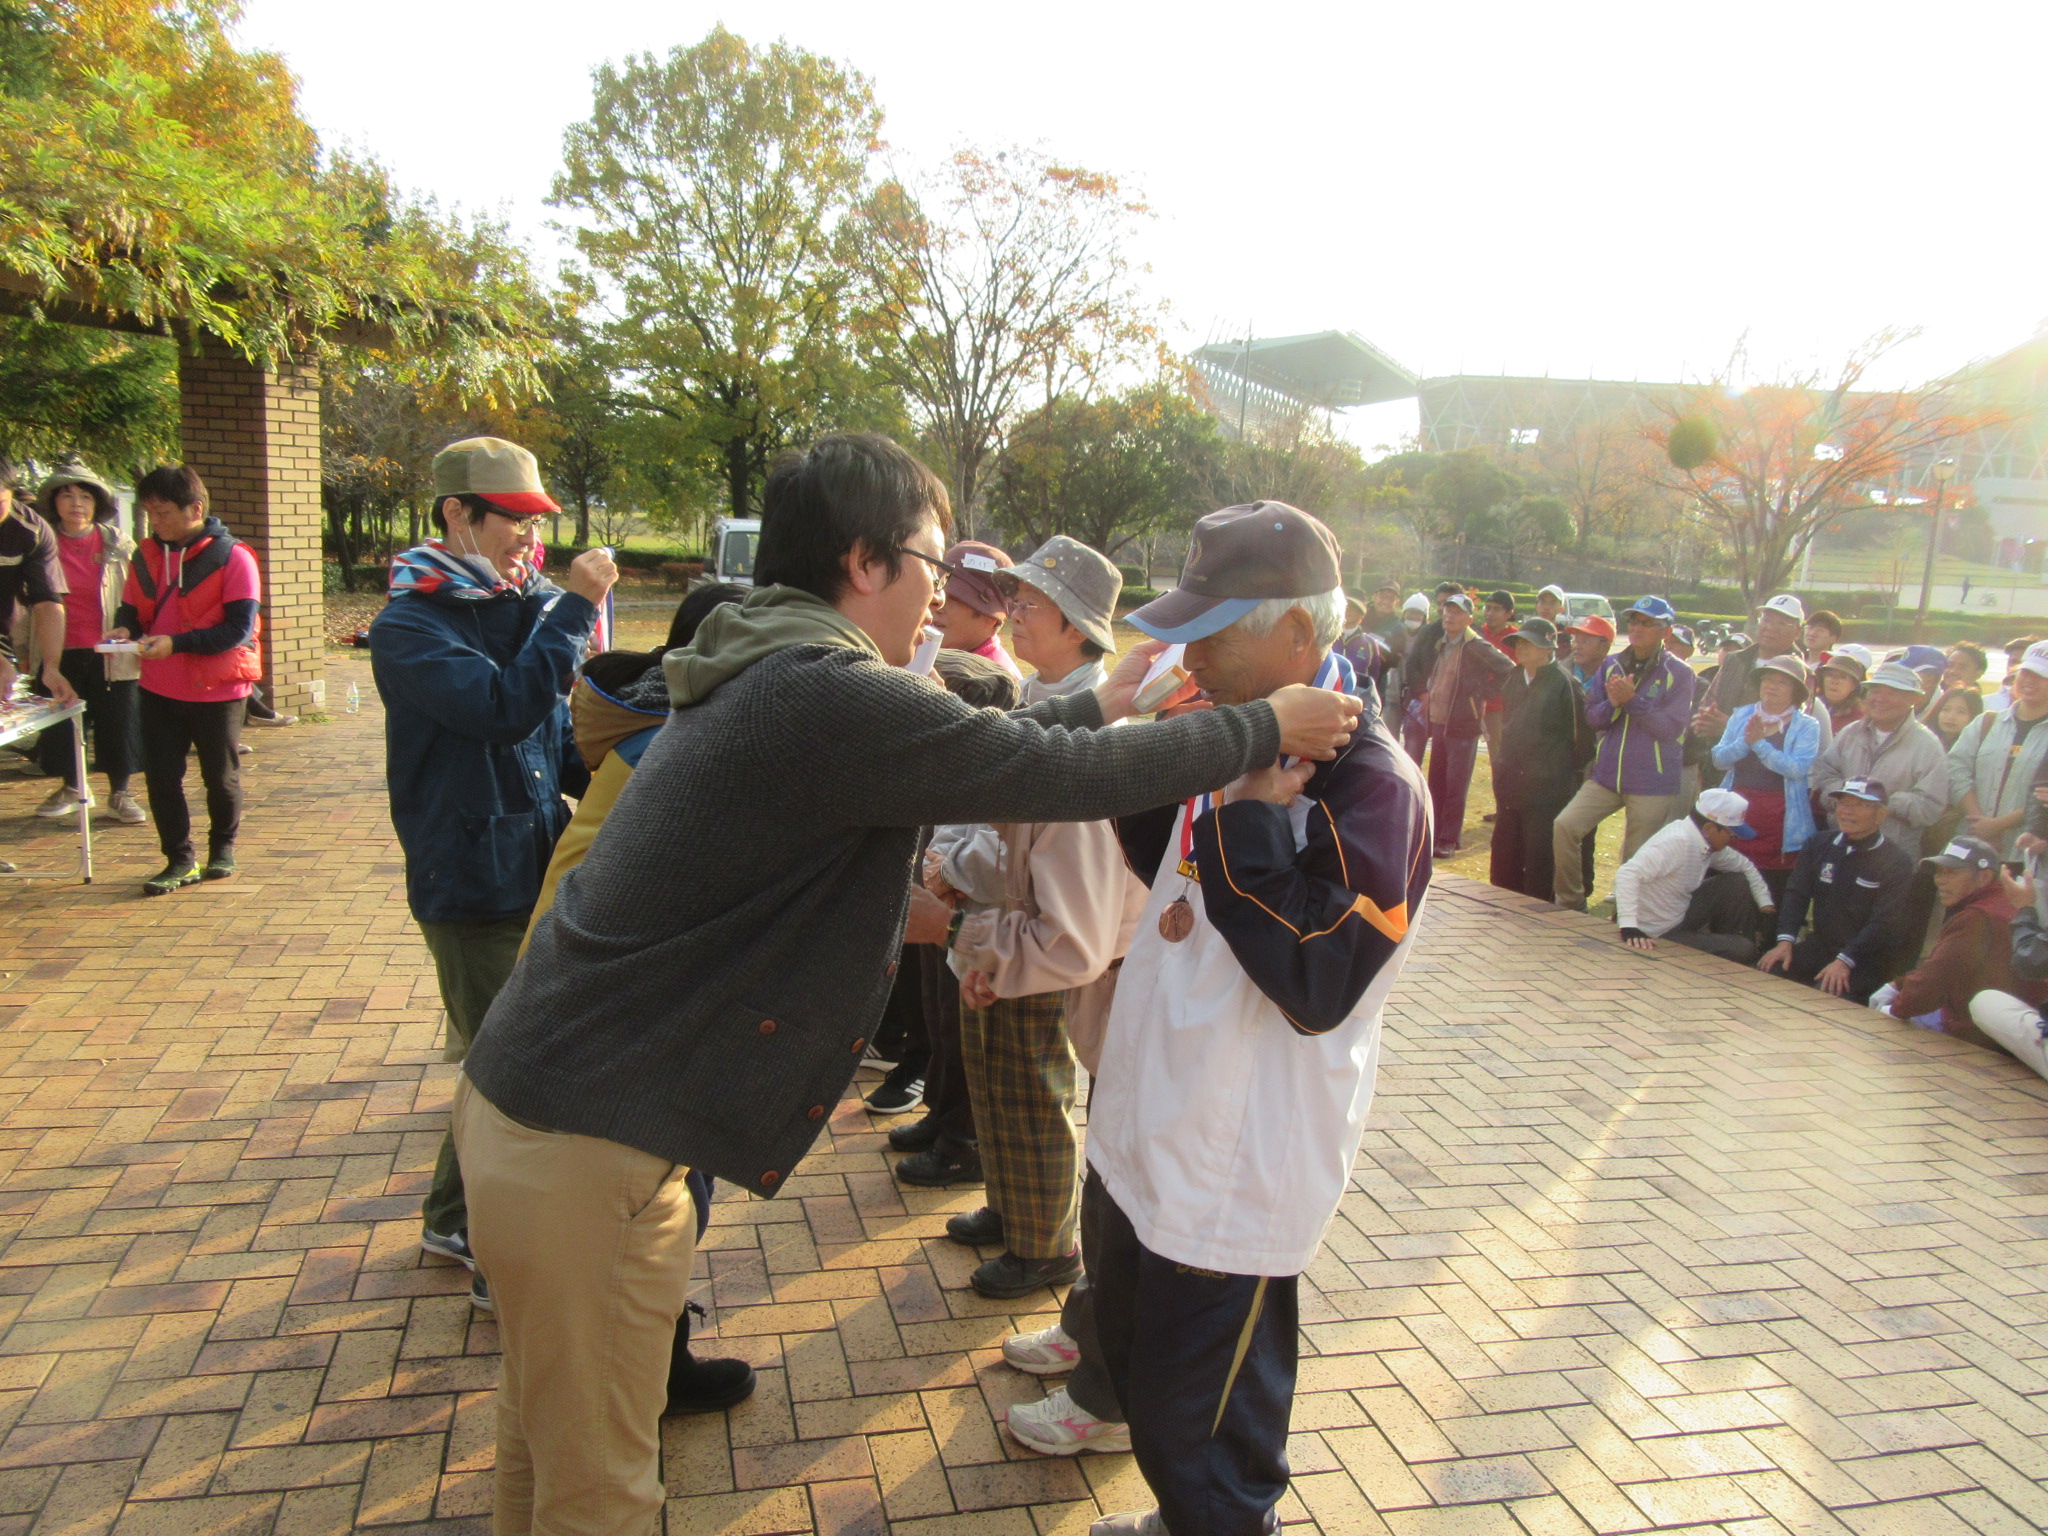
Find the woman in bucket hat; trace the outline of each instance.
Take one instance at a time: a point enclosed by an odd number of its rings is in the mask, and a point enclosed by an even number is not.
[[[1800,851],[1815,831],[1807,777],[1821,749],[1818,721],[1801,710],[1809,693],[1807,668],[1796,655],[1771,656],[1757,665],[1760,701],[1737,708],[1712,753],[1713,764],[1724,771],[1721,787],[1742,793],[1749,807],[1746,819],[1757,835],[1744,851],[1763,876],[1775,900],[1780,899]]]

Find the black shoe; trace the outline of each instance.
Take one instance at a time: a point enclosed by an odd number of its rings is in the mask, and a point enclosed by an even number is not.
[[[664,1416],[703,1414],[725,1411],[752,1396],[756,1386],[756,1373],[745,1361],[736,1359],[697,1359],[691,1355],[688,1342],[692,1316],[704,1317],[703,1307],[689,1302],[679,1323],[668,1377],[667,1400]]]
[[[212,854],[201,872],[200,878],[206,881],[217,881],[233,878],[237,871],[236,857],[233,848],[228,848]]]
[[[1016,1299],[1044,1287],[1070,1283],[1079,1278],[1083,1271],[1080,1253],[1076,1251],[1064,1257],[1038,1260],[1024,1259],[1008,1251],[976,1268],[969,1281],[976,1292],[991,1299]]]
[[[189,861],[172,861],[164,869],[143,884],[143,896],[160,896],[196,883],[202,878],[197,866]]]
[[[477,1271],[473,1276],[469,1294],[469,1300],[474,1308],[487,1312],[494,1312],[494,1305],[484,1275]]]
[[[948,1238],[963,1245],[974,1246],[998,1243],[1004,1241],[1004,1222],[1000,1213],[985,1206],[970,1214],[957,1215],[948,1219],[945,1230]]]
[[[864,1101],[866,1109],[872,1114],[893,1115],[906,1113],[918,1107],[923,1101],[925,1079],[922,1072],[906,1065],[900,1065],[890,1071],[883,1081]]]
[[[887,1133],[887,1140],[894,1150],[907,1153],[923,1151],[935,1145],[939,1138],[935,1115],[928,1114],[913,1122],[891,1127]]]
[[[936,1144],[930,1148],[899,1161],[893,1170],[899,1182],[917,1186],[943,1188],[962,1183],[971,1184],[983,1182],[983,1173],[977,1150],[971,1147],[951,1148]]]

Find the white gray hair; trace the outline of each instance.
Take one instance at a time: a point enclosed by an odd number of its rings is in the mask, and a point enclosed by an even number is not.
[[[1346,609],[1346,593],[1339,587],[1328,592],[1304,597],[1275,598],[1263,600],[1234,625],[1253,637],[1271,633],[1289,611],[1300,609],[1311,619],[1318,648],[1328,650],[1343,632]]]

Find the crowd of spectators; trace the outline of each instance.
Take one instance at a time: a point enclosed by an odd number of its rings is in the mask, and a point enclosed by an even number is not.
[[[1618,810],[1627,820],[1612,898],[1622,941],[1644,951],[1667,941],[1782,974],[1927,1028],[2002,1047],[2048,1076],[2048,1029],[2040,1014],[2048,971],[2031,871],[2048,838],[2048,688],[2048,641],[2028,635],[2008,643],[2003,688],[1986,698],[1987,653],[1980,645],[1912,646],[1884,657],[1845,639],[1842,620],[1784,593],[1756,610],[1753,636],[1738,633],[1705,664],[1668,600],[1646,595],[1622,612],[1626,640],[1604,616],[1567,616],[1567,595],[1552,586],[1537,596],[1538,616],[1515,622],[1512,596],[1492,593],[1479,643],[1501,653],[1481,668],[1453,650],[1468,630],[1473,597],[1449,581],[1430,599],[1417,593],[1379,634],[1398,659],[1388,701],[1436,799],[1436,856],[1456,854],[1474,754],[1449,725],[1477,726],[1499,704],[1490,876],[1494,884],[1581,911],[1589,905],[1592,833]]]

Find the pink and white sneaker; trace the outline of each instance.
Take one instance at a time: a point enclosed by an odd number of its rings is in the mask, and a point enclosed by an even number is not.
[[[1103,1421],[1074,1404],[1065,1387],[1056,1389],[1040,1402],[1013,1405],[1008,1414],[1009,1431],[1019,1443],[1044,1455],[1071,1456],[1085,1452],[1119,1453],[1131,1451],[1129,1425]]]
[[[1064,1374],[1073,1371],[1079,1362],[1079,1349],[1059,1324],[1055,1324],[1040,1331],[1011,1337],[1001,1346],[1005,1361],[1013,1367],[1034,1375]]]

